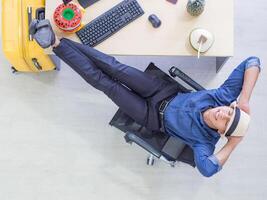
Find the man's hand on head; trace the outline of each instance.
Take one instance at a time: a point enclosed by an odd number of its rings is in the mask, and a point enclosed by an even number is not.
[[[249,102],[241,99],[238,101],[237,107],[239,108],[248,114],[250,114],[250,109]]]

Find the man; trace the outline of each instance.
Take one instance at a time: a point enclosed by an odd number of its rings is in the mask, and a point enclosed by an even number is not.
[[[196,163],[198,169],[202,175],[208,177],[218,172],[226,162],[232,152],[242,139],[248,127],[249,121],[249,100],[258,77],[260,70],[260,60],[256,57],[251,57],[242,62],[232,73],[229,77],[218,89],[208,90],[191,93],[179,93],[177,88],[156,77],[147,74],[136,69],[120,63],[114,58],[98,51],[88,46],[73,42],[64,38],[58,41],[55,36],[48,20],[39,21],[35,20],[31,25],[30,30],[36,41],[44,48],[52,46],[54,53],[64,61],[79,74],[90,84],[97,89],[103,91],[109,98],[138,123],[145,126],[152,131],[157,131],[163,128],[166,133],[180,138],[193,149]],[[214,154],[215,146],[221,136],[226,136],[228,140],[222,149]],[[163,121],[159,116],[159,109],[163,107]],[[239,96],[238,103],[235,102]]]

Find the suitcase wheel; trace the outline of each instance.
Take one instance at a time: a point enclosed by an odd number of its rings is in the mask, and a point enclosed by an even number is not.
[[[11,67],[12,73],[14,74],[18,72],[18,70],[16,70],[16,68],[12,66]]]

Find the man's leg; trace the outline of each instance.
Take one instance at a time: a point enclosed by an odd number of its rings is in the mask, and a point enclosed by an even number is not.
[[[143,125],[146,121],[147,109],[147,105],[145,100],[133,92],[128,89],[118,82],[112,79],[98,68],[96,67],[94,63],[70,42],[64,39],[54,48],[54,51],[58,57],[59,57],[69,65],[73,69],[79,74],[90,84],[97,89],[104,92],[112,101],[116,104],[127,114],[131,117],[138,123]]]
[[[92,48],[87,45],[80,44],[66,39],[62,39],[68,44],[73,45],[81,51],[85,55],[93,61],[96,65],[99,68],[107,74],[114,79],[119,81],[128,87],[139,95],[146,98],[151,96],[161,89],[164,83],[162,80],[157,77],[143,72],[139,70],[121,63],[117,61],[114,57],[107,55]]]
[[[75,45],[81,52],[93,61],[96,65],[98,67],[104,72],[111,77],[119,81],[138,94],[143,97],[149,97],[156,93],[164,84],[164,82],[158,78],[154,76],[149,75],[140,71],[136,69],[120,63],[114,58],[110,56],[104,54],[93,49],[86,45],[79,44],[66,39],[62,39],[67,43],[73,46]],[[57,43],[55,35],[50,24],[49,20],[33,20],[30,26],[29,31],[33,35],[35,40],[44,48],[46,48]]]

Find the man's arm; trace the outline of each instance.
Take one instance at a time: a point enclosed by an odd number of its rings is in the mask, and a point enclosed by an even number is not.
[[[238,102],[238,107],[249,114],[250,112],[249,105],[249,101],[253,90],[255,85],[258,78],[259,72],[260,74],[260,69],[256,66],[252,66],[246,70],[244,76],[244,80],[242,89]]]
[[[222,167],[228,159],[230,155],[232,152],[242,139],[244,137],[235,137],[233,136],[228,138],[228,141],[221,150],[217,153],[215,155],[219,162]]]
[[[235,68],[228,78],[216,91],[215,96],[218,102],[223,105],[229,105],[234,101],[236,101],[239,95],[243,96],[240,100],[240,105],[242,105],[245,109],[245,105],[247,98],[248,100],[250,96],[258,76],[258,72],[259,72],[261,68],[260,63],[260,59],[256,57],[249,57],[249,58],[245,60],[239,65]]]
[[[209,144],[195,144],[193,147],[194,154],[194,158],[197,168],[202,175],[206,177],[209,177],[215,174],[221,170],[222,166],[216,156],[214,155],[213,154],[215,148],[213,145]]]
[[[260,74],[260,69],[258,65],[250,65],[245,71],[244,75],[244,79],[240,96],[238,102],[238,107],[249,114],[250,112],[249,105],[249,101],[254,87],[258,78],[259,72]],[[220,151],[215,155],[222,167],[224,164],[228,159],[230,155],[235,148],[243,138],[244,137],[237,137],[231,136],[233,137],[228,137],[228,141]]]

